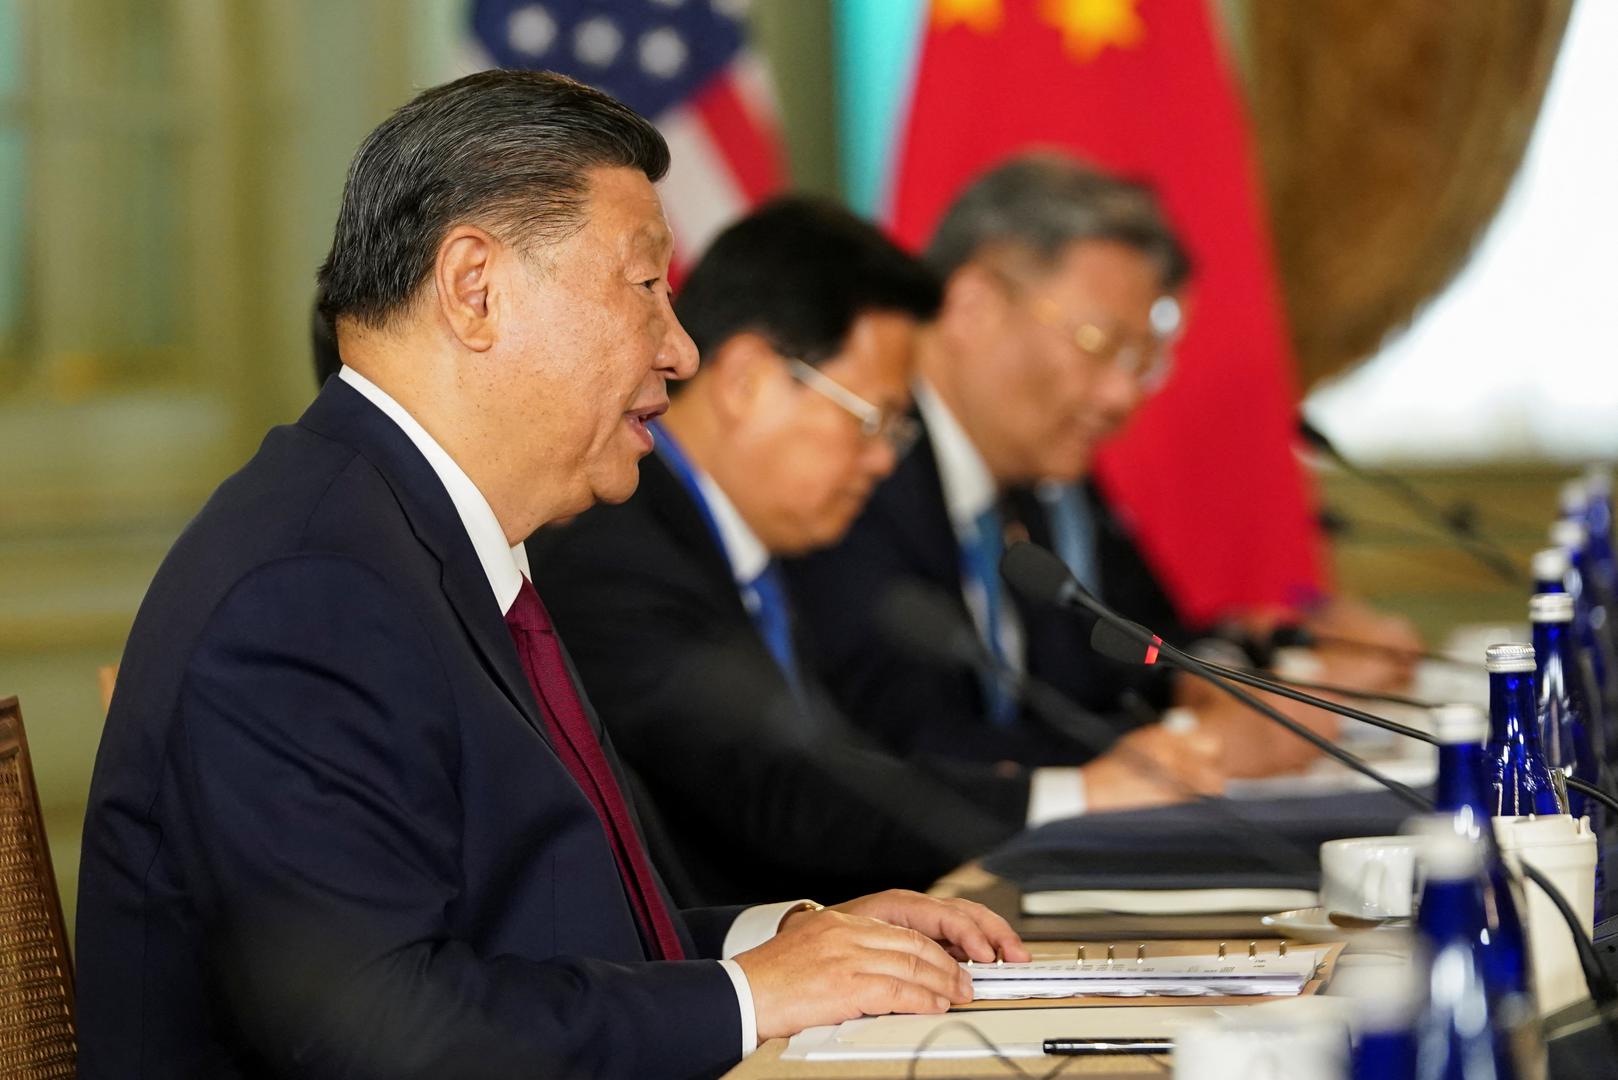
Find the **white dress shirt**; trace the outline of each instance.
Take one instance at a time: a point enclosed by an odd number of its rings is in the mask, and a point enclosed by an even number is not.
[[[510,545],[490,505],[471,479],[408,411],[382,389],[356,371],[344,365],[338,375],[389,417],[421,452],[445,488],[472,543],[502,613],[508,612],[531,569],[523,544]],[[744,1057],[757,1047],[756,1009],[746,975],[732,957],[773,938],[784,915],[801,901],[790,901],[778,904],[756,906],[741,912],[728,931],[722,947],[723,957],[719,962],[734,986],[740,1014]]]
[[[959,546],[975,538],[978,518],[998,502],[999,488],[982,456],[960,423],[930,384],[917,378],[912,392],[936,461],[947,512]],[[1085,813],[1086,803],[1083,775],[1075,768],[1038,768],[1032,771],[1027,819],[1029,827]],[[1001,604],[1000,646],[1007,663],[1020,672],[1025,669],[1025,641],[1021,622],[1013,603]],[[981,636],[988,632],[988,603],[980,585],[963,577],[963,594]]]
[[[721,544],[732,571],[733,578],[746,595],[751,592],[751,584],[764,572],[771,558],[769,551],[742,517],[730,499],[719,486],[706,472],[692,464],[691,469],[704,501],[719,532]]]

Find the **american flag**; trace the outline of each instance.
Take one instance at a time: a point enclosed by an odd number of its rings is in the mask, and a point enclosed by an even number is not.
[[[660,190],[675,238],[675,271],[691,264],[720,229],[781,187],[785,177],[776,122],[777,112],[768,75],[761,59],[748,48],[745,21],[749,0],[474,0],[472,11],[473,44],[486,66],[551,70],[598,87],[652,120],[668,141],[673,162]]]

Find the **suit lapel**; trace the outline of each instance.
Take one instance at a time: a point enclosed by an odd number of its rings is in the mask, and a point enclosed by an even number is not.
[[[418,540],[434,555],[441,567],[441,588],[493,680],[541,737],[550,740],[499,607],[471,541],[443,484],[416,446],[394,422],[341,379],[331,378],[299,423],[324,436],[346,444],[372,464],[387,481]]]
[[[715,595],[727,596],[739,615],[748,618],[728,557],[684,486],[657,454],[642,459],[640,488],[633,498],[644,501],[645,508],[662,523],[674,540],[691,554]]]
[[[633,498],[644,501],[645,509],[668,533],[672,541],[687,552],[701,570],[707,589],[734,620],[739,631],[749,636],[773,666],[775,662],[746,607],[728,558],[687,489],[656,454],[642,460],[640,487]],[[814,645],[796,611],[791,588],[785,588],[782,598],[787,607],[792,645],[798,668],[799,681],[811,719],[818,716],[823,695],[816,687]],[[783,672],[780,685],[789,685]]]
[[[542,721],[537,700],[523,670],[508,628],[476,556],[473,552],[470,569],[460,560],[444,561],[441,583],[446,595],[489,672],[506,695],[535,730],[549,742],[549,731]],[[471,552],[469,539],[465,545]]]
[[[960,591],[960,553],[953,525],[950,521],[939,470],[930,439],[923,422],[920,437],[889,478],[878,487],[867,512],[880,515],[887,520],[890,530],[902,547],[911,553],[913,563],[927,579],[957,595]]]

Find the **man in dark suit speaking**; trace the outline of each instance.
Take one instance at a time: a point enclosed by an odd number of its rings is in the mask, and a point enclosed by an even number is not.
[[[1003,922],[978,907],[893,892],[827,911],[803,902],[743,910],[676,911],[650,864],[621,774],[527,574],[520,542],[543,522],[631,494],[668,379],[691,375],[696,353],[668,304],[669,235],[653,185],[668,165],[657,131],[609,97],[546,73],[485,72],[424,93],[380,126],[357,151],[319,286],[347,364],[296,425],[273,430],[251,462],[218,490],[161,567],[135,623],[96,766],[85,833],[78,932],[83,1077],[691,1077],[723,1070],[760,1039],[867,1013],[940,1010],[970,997],[969,984],[941,941],[961,956],[1027,955]]]

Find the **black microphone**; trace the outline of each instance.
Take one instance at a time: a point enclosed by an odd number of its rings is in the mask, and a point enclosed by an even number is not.
[[[1384,776],[1361,759],[1241,689],[1236,683],[1214,672],[1208,664],[1168,644],[1147,629],[1111,611],[1083,589],[1064,562],[1050,552],[1028,541],[1013,543],[1006,551],[1000,564],[1001,574],[1014,591],[1037,604],[1083,609],[1100,621],[1093,633],[1102,633],[1107,641],[1126,639],[1140,647],[1140,662],[1155,663],[1161,660],[1205,681],[1289,731],[1347,767],[1372,779],[1418,810],[1430,813],[1431,802],[1409,787]],[[1100,631],[1102,625],[1112,629]]]
[[[1115,745],[1117,733],[1109,724],[1080,707],[1056,687],[1007,665],[990,652],[954,602],[935,587],[918,580],[902,580],[889,587],[872,610],[876,629],[888,642],[920,662],[967,669],[995,680],[1006,693],[1023,703],[1051,729],[1097,755],[1113,750],[1122,754],[1131,765],[1222,817],[1244,835],[1246,854],[1285,873],[1319,870],[1316,854],[1303,849],[1288,837],[1278,836],[1239,813],[1229,801],[1197,792],[1146,756]]]
[[[1221,672],[1245,674],[1269,679],[1273,683],[1305,691],[1330,694],[1351,700],[1379,702],[1424,710],[1436,708],[1438,703],[1384,691],[1372,691],[1330,683],[1279,676],[1253,667],[1235,667],[1207,661]]]
[[[1309,445],[1336,462],[1352,475],[1389,493],[1418,515],[1431,521],[1475,559],[1507,583],[1520,587],[1529,584],[1528,577],[1505,550],[1477,529],[1475,512],[1470,508],[1445,508],[1424,494],[1412,484],[1394,473],[1362,466],[1351,460],[1321,431],[1300,414],[1297,424],[1298,435]]]
[[[1205,681],[1311,742],[1335,760],[1368,777],[1423,812],[1433,812],[1432,801],[1379,772],[1375,768],[1253,698],[1206,663],[1162,641],[1156,634],[1112,611],[1085,590],[1058,556],[1025,540],[1009,547],[1001,561],[1001,574],[1012,587],[1031,601],[1050,605],[1082,608],[1099,620],[1091,642],[1099,638],[1108,648],[1122,651],[1125,638],[1140,647],[1132,654],[1147,664],[1164,661]],[[1618,990],[1572,908],[1557,886],[1524,859],[1520,871],[1552,901],[1569,928],[1592,1000],[1602,1007],[1618,1001]],[[1332,712],[1347,708],[1318,698],[1309,702]],[[1377,726],[1415,731],[1377,717]],[[1112,626],[1116,632],[1100,632],[1101,625]]]
[[[1435,736],[1421,730],[1354,707],[1304,692],[1309,687],[1331,693],[1356,693],[1342,689],[1268,677],[1253,671],[1231,667],[1210,661],[1201,661],[1205,666],[1222,677],[1403,736],[1430,744],[1436,744]],[[1137,639],[1109,621],[1098,619],[1090,637],[1091,646],[1104,657],[1128,664],[1154,664],[1162,647],[1145,648]],[[1589,796],[1618,814],[1618,800],[1599,787],[1576,777],[1565,776],[1566,786]],[[1361,694],[1372,700],[1385,700],[1430,709],[1430,704],[1395,695]]]
[[[964,667],[995,681],[1006,695],[1023,702],[1048,726],[1096,755],[1106,752],[1119,735],[1112,725],[1075,704],[1053,686],[1005,665],[988,650],[974,628],[965,621],[956,605],[936,588],[916,579],[896,582],[879,599],[873,611],[875,626],[887,641],[920,661],[943,666]]]

